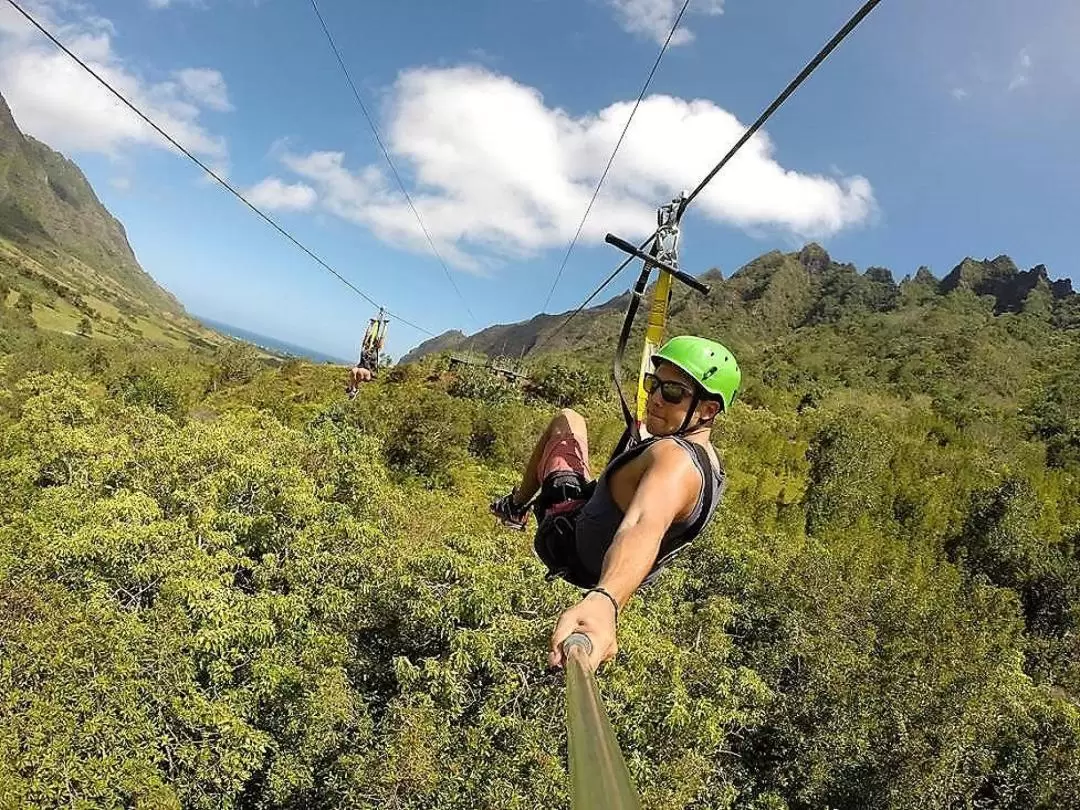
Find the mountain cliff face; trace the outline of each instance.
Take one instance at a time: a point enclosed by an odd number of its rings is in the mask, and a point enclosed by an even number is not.
[[[963,293],[988,299],[995,314],[1018,313],[1038,314],[1061,328],[1080,326],[1080,299],[1068,279],[1052,280],[1043,264],[1022,272],[1008,256],[982,260],[966,258],[940,281],[925,266],[898,284],[888,269],[874,266],[861,273],[853,265],[835,262],[821,246],[811,243],[796,253],[769,252],[741,268],[727,280],[715,269],[701,277],[712,287],[708,296],[691,294],[677,284],[670,309],[672,330],[721,334],[738,344],[779,339],[800,328],[836,322],[845,317],[902,310]],[[521,323],[494,326],[467,337],[460,332],[448,333],[421,344],[404,361],[443,351],[467,350],[492,355],[518,355],[540,345],[544,351],[588,350],[613,346],[626,302],[625,294],[598,307],[583,310],[565,330],[555,333],[565,316],[542,315]]]
[[[1065,300],[1073,295],[1071,280],[1065,279],[1051,282],[1045,265],[1039,265],[1027,271],[1019,271],[1014,262],[1007,256],[1000,256],[993,260],[978,261],[967,258],[940,282],[939,290],[944,294],[959,289],[967,289],[978,295],[989,295],[995,298],[995,313],[1023,311],[1031,293],[1037,291],[1056,300]]]
[[[70,160],[20,131],[6,102],[0,96],[0,237],[31,257],[43,267],[67,277],[52,279],[81,293],[90,292],[106,299],[124,298],[157,311],[178,314],[184,312],[177,300],[142,270],[128,242],[123,225],[104,208],[80,169]]]

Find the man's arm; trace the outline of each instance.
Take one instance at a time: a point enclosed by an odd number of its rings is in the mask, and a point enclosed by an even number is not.
[[[604,558],[599,585],[613,595],[622,607],[627,603],[654,565],[664,536],[678,515],[686,509],[691,493],[696,494],[699,488],[698,475],[686,452],[673,442],[660,442],[647,454],[646,467],[618,530]]]
[[[680,513],[687,507],[690,496],[698,491],[699,474],[686,453],[673,442],[660,442],[648,451],[644,459],[646,466],[619,528],[604,558],[599,585],[616,599],[621,609],[626,604],[653,567],[664,535]],[[614,606],[602,593],[590,593],[577,605],[562,614],[552,637],[551,665],[562,665],[561,642],[573,632],[584,632],[593,640],[592,667],[615,656],[617,650]]]

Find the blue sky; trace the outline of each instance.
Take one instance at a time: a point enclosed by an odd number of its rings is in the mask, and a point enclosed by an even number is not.
[[[470,317],[410,216],[306,0],[38,0],[27,4],[203,158],[274,213],[282,224],[374,299],[434,333],[520,320],[539,312],[567,243],[674,13],[676,0],[472,0],[468,2],[319,0],[322,11],[474,318]],[[1024,267],[1045,262],[1052,274],[1080,280],[1070,227],[1080,209],[1080,162],[1073,147],[1080,122],[1080,6],[1070,0],[887,0],[778,115],[744,158],[720,176],[684,225],[683,267],[696,273],[717,265],[727,273],[770,248],[793,249],[814,238],[840,260],[889,267],[899,279],[924,263],[941,276],[965,256],[1011,255]],[[0,15],[0,86],[22,128],[77,160],[110,210],[120,218],[145,269],[182,299],[190,311],[339,356],[353,357],[372,307],[335,280],[103,96],[6,9]],[[601,239],[609,229],[632,238],[646,236],[654,208],[703,173],[858,4],[850,0],[693,0],[678,42],[668,52],[548,310],[571,309],[620,259]],[[388,351],[396,357],[426,336],[400,323],[391,325]]]

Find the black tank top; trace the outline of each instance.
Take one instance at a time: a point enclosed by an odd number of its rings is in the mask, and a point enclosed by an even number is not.
[[[702,479],[702,484],[694,508],[685,520],[674,522],[662,539],[656,563],[650,577],[695,538],[704,528],[713,514],[722,496],[725,485],[725,474],[722,466],[715,467],[708,452],[704,447],[677,436],[651,438],[626,450],[610,462],[597,482],[595,490],[576,518],[575,527],[575,539],[579,559],[589,571],[598,576],[601,571],[603,560],[625,515],[612,496],[609,483],[610,477],[614,472],[640,455],[657,442],[670,438],[689,453]]]

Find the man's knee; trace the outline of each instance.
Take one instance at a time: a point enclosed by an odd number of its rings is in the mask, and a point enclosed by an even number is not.
[[[573,409],[569,408],[563,408],[557,414],[556,419],[560,420],[573,427],[584,427],[586,423],[584,418],[580,413]]]
[[[552,421],[551,425],[552,431],[562,434],[567,433],[578,436],[585,436],[587,429],[585,419],[581,414],[570,408],[564,408],[559,411]]]

